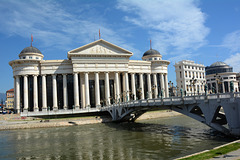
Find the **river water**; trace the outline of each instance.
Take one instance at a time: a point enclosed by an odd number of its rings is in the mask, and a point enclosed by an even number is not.
[[[233,139],[224,136],[204,125],[185,116],[178,116],[174,117],[162,118],[138,121],[134,123],[123,123],[119,124],[111,123],[99,124],[54,128],[26,129],[20,130],[0,131],[0,159],[63,159],[82,159],[86,160],[90,159],[95,160],[136,160],[151,159],[164,160],[177,158],[183,156],[208,149],[233,141]]]

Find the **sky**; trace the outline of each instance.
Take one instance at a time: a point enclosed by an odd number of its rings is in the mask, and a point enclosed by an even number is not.
[[[150,48],[150,39],[152,42],[152,48],[158,50],[161,54],[163,60],[169,60],[170,64],[168,70],[168,80],[173,82],[176,86],[176,78],[174,64],[179,61],[184,60],[192,60],[198,63],[208,66],[217,61],[222,61],[233,67],[234,72],[240,72],[240,0],[234,0],[147,0],[20,0],[0,0],[0,54],[1,58],[0,69],[1,76],[0,81],[0,93],[4,93],[9,89],[13,88],[14,82],[12,69],[8,63],[13,60],[19,59],[18,55],[24,48],[31,45],[31,33],[33,36],[33,46],[39,49],[44,55],[44,60],[67,59],[67,52],[71,50],[90,43],[99,38],[98,33],[100,28],[101,34],[101,38],[130,51],[134,53],[130,60],[141,60],[142,55]]]

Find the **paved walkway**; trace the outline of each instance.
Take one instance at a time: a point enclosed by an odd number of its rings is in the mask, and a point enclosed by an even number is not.
[[[237,150],[232,152],[227,153],[227,154],[215,157],[209,160],[240,160],[240,149]]]

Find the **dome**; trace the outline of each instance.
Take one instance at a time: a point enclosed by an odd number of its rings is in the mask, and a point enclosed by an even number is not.
[[[157,50],[151,49],[147,51],[143,54],[143,58],[144,56],[155,55],[161,55]]]
[[[40,50],[34,47],[31,46],[29,47],[24,48],[20,53],[19,56],[20,59],[33,59],[42,60],[44,56],[43,55]]]
[[[211,65],[210,66],[210,67],[223,66],[227,66],[227,64],[223,62],[217,61],[219,62],[216,62]]]
[[[34,47],[30,46],[31,47],[27,47],[22,50],[20,54],[29,53],[37,53],[42,54],[40,50]]]

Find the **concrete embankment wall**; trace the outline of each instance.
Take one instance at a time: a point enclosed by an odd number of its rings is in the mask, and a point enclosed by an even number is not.
[[[22,129],[38,128],[57,127],[69,126],[78,125],[90,124],[99,123],[104,123],[111,122],[111,118],[107,116],[97,116],[77,117],[66,118],[56,119],[44,119],[32,117],[20,117],[20,115],[16,114],[12,115],[7,114],[5,115],[0,115],[0,130]],[[137,121],[143,120],[146,119],[151,119],[155,118],[168,117],[182,115],[178,113],[173,111],[165,110],[163,111],[153,111],[147,112],[138,118]]]

